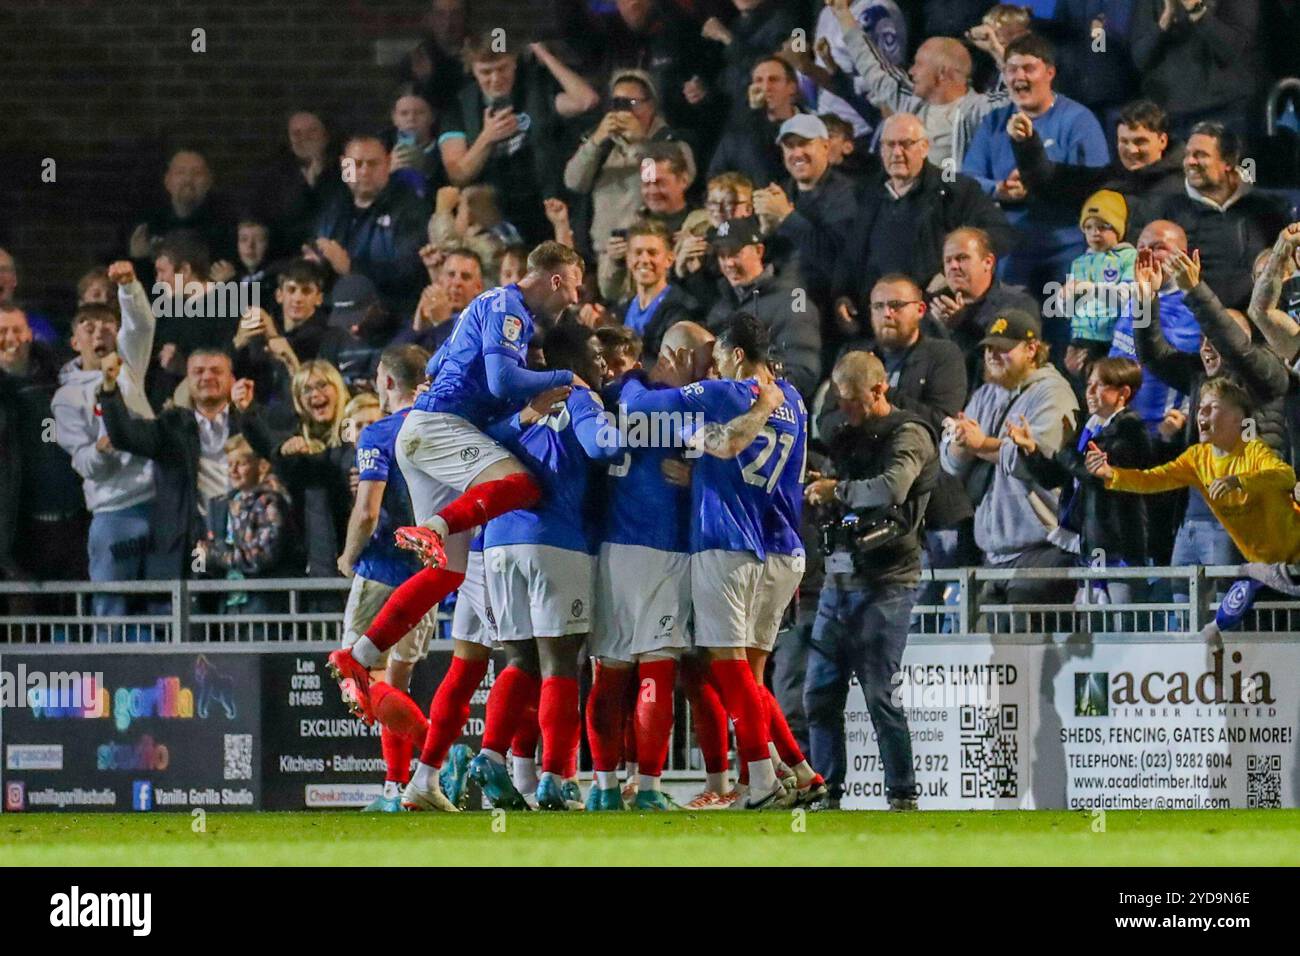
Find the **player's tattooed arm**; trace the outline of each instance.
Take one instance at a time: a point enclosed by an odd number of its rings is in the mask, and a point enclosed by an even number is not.
[[[1249,320],[1261,331],[1269,345],[1282,357],[1290,363],[1300,352],[1300,324],[1277,306],[1283,284],[1295,261],[1300,244],[1300,223],[1294,223],[1285,228],[1280,234],[1261,273],[1254,286],[1248,309]]]
[[[735,457],[753,442],[770,417],[785,401],[784,392],[775,382],[759,385],[759,395],[749,410],[725,423],[709,423],[691,437],[688,447],[721,459],[730,459]]]

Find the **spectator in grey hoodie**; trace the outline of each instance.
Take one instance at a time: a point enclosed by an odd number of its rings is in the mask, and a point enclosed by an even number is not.
[[[1007,427],[1025,418],[1045,455],[1054,455],[1073,428],[1078,404],[1070,384],[1048,361],[1049,355],[1036,314],[1008,309],[996,315],[980,345],[984,352],[986,383],[975,391],[962,414],[947,420],[940,451],[943,470],[962,479],[975,507],[975,538],[987,565],[997,568],[1065,567],[1071,559],[1047,539],[1057,525],[1057,493],[1017,476],[1018,450],[1007,434]],[[1074,588],[1071,582],[1019,580],[991,583],[980,600],[1013,603],[1046,603],[1071,600]]]
[[[154,491],[152,463],[147,459],[114,449],[107,433],[95,394],[102,380],[101,364],[106,355],[115,353],[122,359],[123,371],[119,378],[127,407],[139,417],[152,418],[153,413],[145,397],[144,378],[152,348],[153,328],[132,320],[138,313],[124,308],[125,322],[109,306],[89,304],[81,306],[72,319],[71,345],[78,355],[60,370],[60,387],[51,401],[58,443],[71,458],[72,467],[81,478],[86,505],[92,516],[88,539],[89,578],[93,581],[131,581],[144,579],[149,529],[149,513]],[[91,599],[95,617],[123,615],[128,608],[125,594],[96,594]],[[134,270],[129,262],[114,263],[112,274],[121,296],[128,297],[136,290],[143,297],[143,288],[134,282]]]

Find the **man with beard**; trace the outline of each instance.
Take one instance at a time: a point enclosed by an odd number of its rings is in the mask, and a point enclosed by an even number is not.
[[[943,470],[962,479],[975,507],[975,540],[989,566],[1002,568],[1065,567],[1071,559],[1047,538],[1057,526],[1057,494],[1017,476],[1017,448],[1007,436],[1007,425],[1027,423],[1044,454],[1055,454],[1071,429],[1079,406],[1067,380],[1051,365],[1038,318],[1032,313],[1009,310],[999,313],[980,342],[985,358],[985,384],[976,389],[964,411],[946,422],[940,451]],[[985,603],[1027,604],[1069,600],[1074,586],[1068,581],[1015,579],[990,583],[981,599]]]

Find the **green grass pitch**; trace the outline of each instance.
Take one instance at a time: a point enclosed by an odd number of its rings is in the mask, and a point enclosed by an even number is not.
[[[101,865],[340,865],[373,863],[376,852],[393,865],[892,865],[1294,865],[1300,862],[1300,810],[1110,811],[1095,820],[1089,812],[820,812],[601,814],[490,813],[373,815],[335,812],[207,814],[205,832],[193,832],[194,821],[185,814],[6,814],[0,818],[0,865],[96,866]]]

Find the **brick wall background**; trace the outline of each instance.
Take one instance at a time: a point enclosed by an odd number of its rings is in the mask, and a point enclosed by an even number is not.
[[[67,319],[74,303],[74,281],[83,271],[112,254],[121,224],[159,188],[166,154],[173,145],[193,143],[207,155],[219,190],[239,197],[255,165],[284,145],[286,116],[296,108],[320,109],[336,130],[382,126],[396,82],[396,67],[376,64],[376,42],[408,39],[413,47],[420,37],[427,0],[0,0],[0,244],[20,261],[20,300],[57,319]],[[544,32],[550,17],[545,0],[470,0],[470,28],[502,26],[531,38]],[[206,53],[192,52],[192,29],[206,30]],[[54,159],[56,182],[41,182],[42,161]]]

